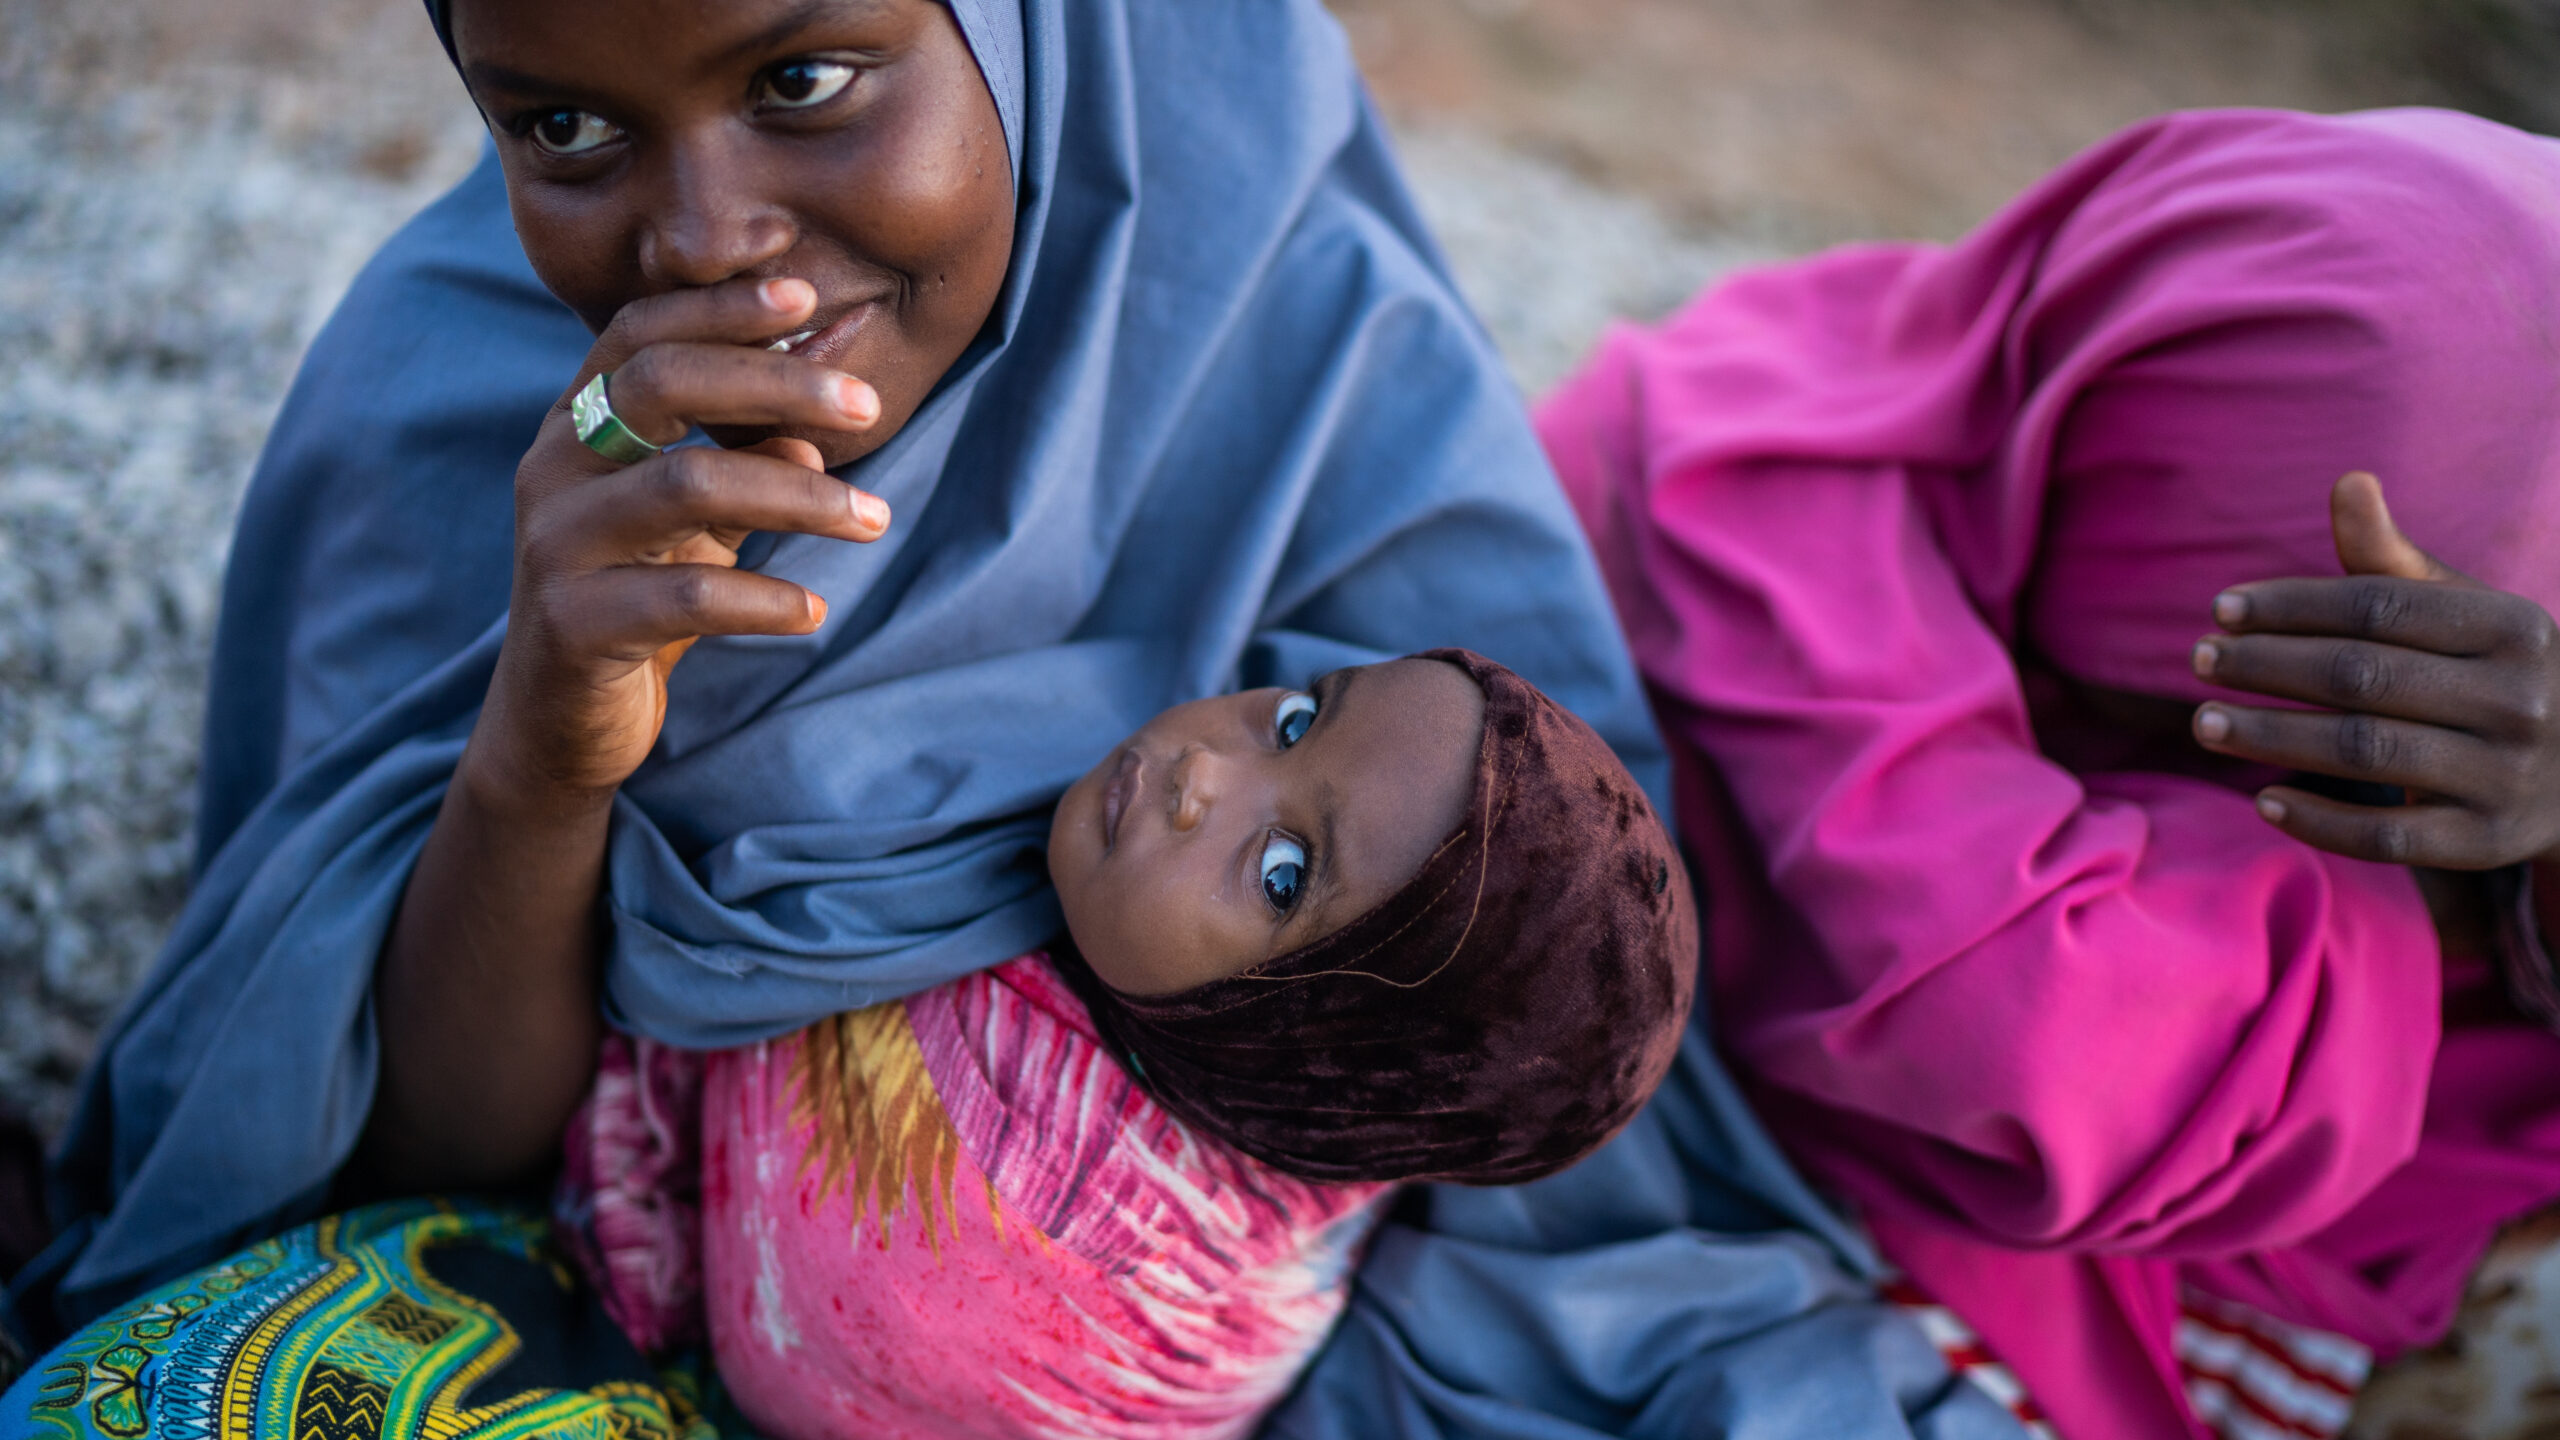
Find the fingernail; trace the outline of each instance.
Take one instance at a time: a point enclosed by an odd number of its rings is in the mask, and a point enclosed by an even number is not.
[[[858,489],[851,489],[853,512],[858,522],[875,531],[885,531],[891,520],[891,509],[879,497]]]
[[[828,613],[827,601],[813,592],[806,595],[809,620],[813,627],[823,624]]]
[[[860,422],[869,423],[877,418],[879,408],[876,393],[866,384],[853,378],[839,376],[835,382],[835,402],[839,410],[849,418]]]
[[[2192,652],[2191,661],[2195,673],[2200,677],[2210,677],[2218,662],[2220,650],[2211,640],[2197,642]]]
[[[2217,623],[2227,628],[2243,622],[2248,617],[2248,597],[2238,592],[2224,592],[2216,597],[2211,607]]]
[[[2204,740],[2217,742],[2227,738],[2233,727],[2229,715],[2220,708],[2208,705],[2198,711],[2195,724],[2198,735]]]
[[[765,281],[759,287],[759,298],[766,308],[777,313],[787,313],[796,309],[803,303],[803,291],[808,289],[806,282],[786,278]]]
[[[2266,795],[2260,795],[2255,802],[2256,808],[2262,818],[2272,823],[2281,822],[2287,815],[2287,808],[2282,800]]]

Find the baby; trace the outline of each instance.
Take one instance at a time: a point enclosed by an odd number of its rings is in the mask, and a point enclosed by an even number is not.
[[[1308,691],[1258,690],[1181,705],[1154,719],[1066,792],[1052,825],[1050,858],[1070,941],[921,995],[830,1019],[787,1039],[710,1057],[701,1075],[701,1290],[718,1369],[746,1418],[772,1436],[1190,1436],[1242,1435],[1284,1394],[1342,1309],[1351,1265],[1394,1181],[1520,1182],[1563,1169],[1629,1121],[1671,1064],[1690,1002],[1698,939],[1685,873],[1642,793],[1599,738],[1507,669],[1453,649],[1329,674]],[[648,1239],[693,1217],[617,1195],[647,1115],[680,1116],[692,1101],[673,1051],[618,1047],[571,1144],[594,1272],[614,1313],[646,1347],[680,1340],[691,1282]]]

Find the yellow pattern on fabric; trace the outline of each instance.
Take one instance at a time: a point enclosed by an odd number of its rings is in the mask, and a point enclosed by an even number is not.
[[[325,1440],[717,1440],[684,1389],[613,1380],[585,1390],[527,1389],[489,1404],[464,1407],[462,1397],[523,1348],[517,1333],[497,1309],[436,1279],[423,1260],[438,1245],[470,1242],[542,1264],[547,1230],[539,1219],[469,1204],[410,1200],[319,1222],[143,1298],[82,1331],[37,1378],[27,1417],[43,1432],[72,1439],[214,1436]]]
[[[286,1357],[281,1351],[290,1345],[300,1321],[358,1278],[358,1265],[337,1247],[340,1217],[329,1217],[317,1223],[314,1243],[319,1254],[331,1262],[327,1273],[295,1294],[252,1331],[225,1375],[221,1391],[226,1435],[292,1433],[283,1427],[286,1414],[259,1406],[261,1382]]]
[[[799,1032],[791,1061],[790,1124],[813,1127],[798,1172],[804,1179],[814,1167],[819,1175],[818,1203],[844,1188],[853,1206],[852,1238],[858,1240],[866,1219],[876,1223],[879,1248],[888,1249],[895,1222],[912,1194],[924,1236],[938,1261],[942,1226],[957,1240],[959,1217],[953,1202],[960,1141],[925,1066],[923,1054],[902,1003],[891,1002],[821,1020]]]

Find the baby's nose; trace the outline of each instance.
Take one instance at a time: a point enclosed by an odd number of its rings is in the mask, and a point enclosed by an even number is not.
[[[1171,823],[1177,831],[1187,832],[1196,828],[1206,819],[1216,803],[1223,766],[1216,752],[1205,746],[1195,744],[1185,749],[1171,767],[1172,793]]]

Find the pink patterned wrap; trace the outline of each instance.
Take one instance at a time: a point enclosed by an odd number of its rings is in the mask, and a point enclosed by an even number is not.
[[[705,1056],[613,1032],[603,1042],[597,1078],[564,1138],[564,1165],[554,1198],[555,1235],[598,1291],[607,1312],[643,1352],[662,1354],[702,1340],[698,1121]]]
[[[750,1421],[776,1437],[1106,1437],[1110,1440],[1176,1440],[1243,1435],[1285,1392],[1338,1318],[1382,1188],[1302,1183],[1191,1133],[1151,1102],[1100,1047],[1084,1010],[1041,954],[893,1003],[835,1018],[785,1040],[711,1057],[704,1095],[703,1262],[710,1336],[722,1376]]]

